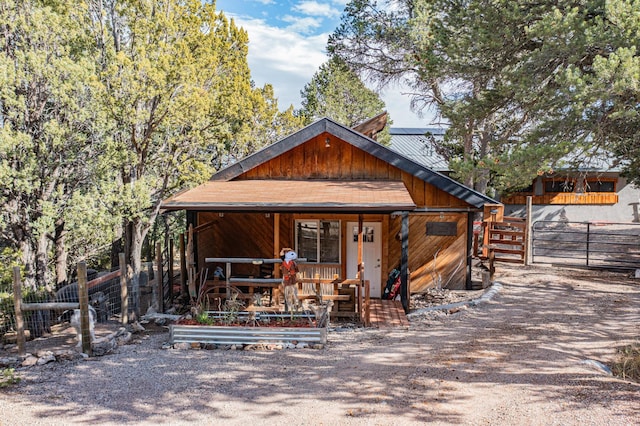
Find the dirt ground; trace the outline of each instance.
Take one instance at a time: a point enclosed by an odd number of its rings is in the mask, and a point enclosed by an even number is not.
[[[160,327],[138,334],[136,343],[122,346],[113,354],[84,360],[57,362],[15,371],[22,382],[0,392],[0,426],[31,424],[51,425],[88,424],[201,424],[382,425],[443,424],[504,425],[640,425],[640,384],[609,376],[597,364],[608,365],[616,359],[616,349],[640,339],[640,281],[622,273],[499,265],[496,276],[500,289],[489,301],[462,310],[430,312],[413,318],[408,329],[376,330],[333,325],[326,348],[265,351],[199,350],[161,349],[169,334]],[[461,300],[458,294],[449,294],[438,303]]]

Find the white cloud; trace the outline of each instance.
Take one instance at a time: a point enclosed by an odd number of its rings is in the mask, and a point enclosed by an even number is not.
[[[317,18],[311,17],[301,18],[289,15],[286,15],[281,18],[283,21],[292,24],[287,27],[288,30],[305,34],[312,34],[314,30],[322,26],[322,18]]]
[[[301,104],[300,92],[310,80],[321,64],[328,59],[325,53],[325,49],[329,34],[327,33],[311,36],[304,35],[291,28],[278,28],[267,24],[264,20],[241,16],[233,16],[237,24],[245,29],[249,36],[249,53],[248,60],[253,80],[260,87],[267,83],[272,84],[279,107],[282,111],[292,104],[295,108],[300,108]],[[421,119],[409,109],[410,98],[402,94],[405,90],[400,87],[388,87],[381,95],[394,122],[394,127],[428,127],[431,120],[429,116]]]
[[[303,1],[293,7],[293,10],[300,13],[312,16],[320,16],[330,18],[334,18],[340,16],[341,11],[334,8],[328,3],[322,3],[315,1]]]

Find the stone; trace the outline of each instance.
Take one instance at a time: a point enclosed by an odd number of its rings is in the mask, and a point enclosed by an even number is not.
[[[173,347],[174,349],[183,350],[187,350],[191,348],[191,347],[190,343],[184,342],[177,342],[179,343],[174,343]]]
[[[20,360],[18,358],[14,357],[3,357],[5,358],[0,358],[0,368],[9,368],[14,367],[20,364]]]
[[[25,367],[29,367],[33,366],[37,364],[39,358],[36,357],[30,354],[22,361],[21,366]]]
[[[47,351],[44,355],[44,356],[39,357],[36,364],[39,365],[44,365],[51,362],[55,362],[56,358],[53,352]]]

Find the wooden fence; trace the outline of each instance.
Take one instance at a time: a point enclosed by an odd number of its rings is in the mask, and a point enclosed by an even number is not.
[[[111,280],[120,278],[121,292],[121,308],[122,312],[121,319],[123,324],[127,324],[128,299],[126,265],[124,259],[124,254],[120,254],[120,269],[104,275],[91,281],[87,281],[87,268],[85,262],[79,262],[77,266],[78,290],[78,302],[54,302],[24,303],[22,297],[22,284],[19,266],[13,268],[13,291],[15,315],[15,322],[19,355],[24,355],[26,351],[26,339],[24,313],[31,311],[42,311],[55,310],[59,311],[75,309],[80,309],[80,323],[82,339],[82,351],[86,354],[91,355],[90,321],[89,314],[89,289]]]
[[[525,263],[527,242],[527,227],[526,220],[522,218],[510,217],[504,217],[503,222],[483,222],[483,232],[488,233],[483,240],[489,244],[484,251],[488,257],[489,250],[493,252],[495,261],[523,264]]]

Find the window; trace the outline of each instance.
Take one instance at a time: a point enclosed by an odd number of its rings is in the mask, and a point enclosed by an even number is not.
[[[556,180],[550,179],[544,181],[544,193],[553,193],[572,192],[574,191],[575,181],[571,180],[560,179]]]
[[[373,243],[376,237],[374,234],[374,227],[364,226],[363,229],[363,243]],[[358,227],[354,226],[352,230],[353,236],[353,241],[356,242],[358,241]]]
[[[308,262],[323,263],[340,263],[340,221],[310,220],[301,220],[296,222],[296,248],[299,258],[306,258]]]
[[[584,187],[586,192],[615,192],[615,180],[587,180]]]

